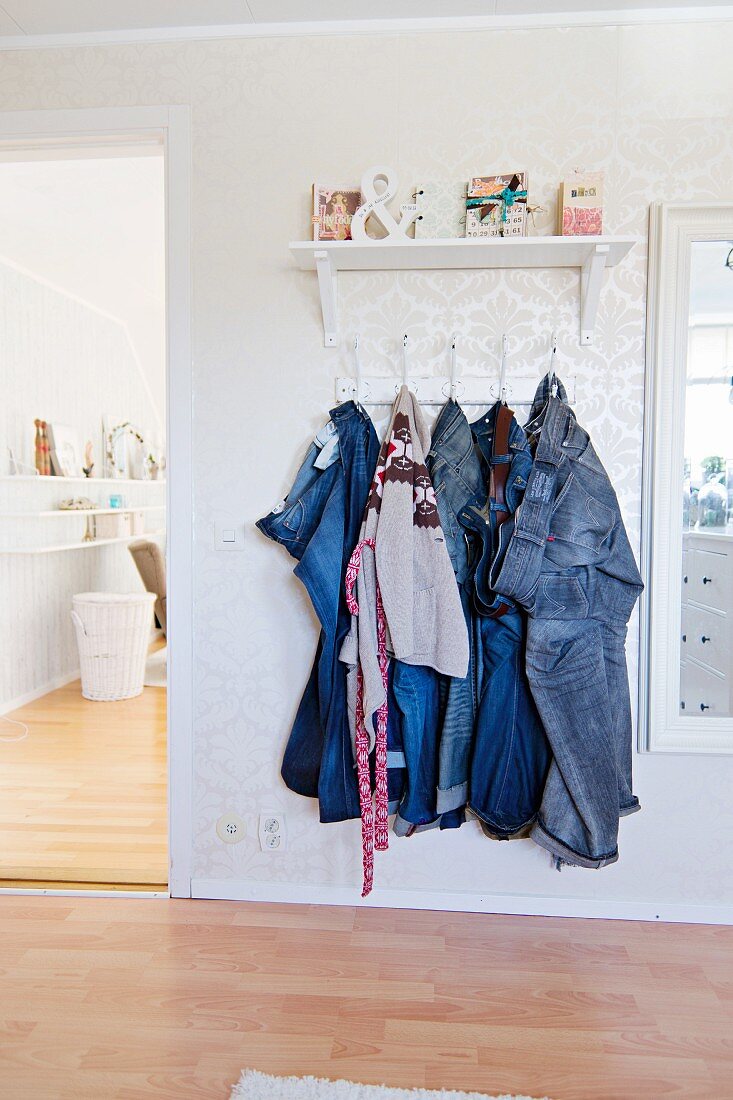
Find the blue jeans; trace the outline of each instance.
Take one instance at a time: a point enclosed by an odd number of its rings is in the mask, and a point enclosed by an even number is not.
[[[477,677],[479,701],[469,779],[469,807],[479,819],[485,834],[499,841],[528,836],[541,802],[551,757],[548,743],[528,684],[524,666],[525,626],[522,613],[516,609],[496,619],[476,616],[476,631],[481,643],[477,645]]]
[[[489,498],[488,486],[498,405],[471,426],[459,406],[449,401],[440,414],[434,428],[428,466],[434,484],[441,522],[461,593],[471,644],[470,670],[465,680],[445,679],[443,689],[445,699],[439,748],[437,812],[445,814],[468,803],[488,835],[501,839],[525,834],[538,809],[549,760],[549,749],[524,670],[524,614],[512,605],[499,617],[493,617],[503,600],[488,588],[489,569],[497,546],[496,502]],[[498,461],[510,463],[505,492],[506,511],[513,512],[521,501],[532,462],[526,435],[514,419],[508,432],[509,454]]]
[[[356,542],[379,450],[379,442],[369,417],[350,400],[330,412],[339,438],[334,461],[322,469],[316,465],[322,448],[312,443],[285,502],[256,524],[263,533],[281,544],[298,561],[294,571],[307,589],[322,628],[315,659],[284,754],[281,774],[287,786],[296,793],[319,798],[320,821],[338,821],[361,816],[347,707],[345,665],[337,658],[351,621],[345,601],[344,580],[348,560]]]
[[[525,496],[513,522],[501,527],[502,549],[491,575],[493,589],[521,603],[529,615],[526,661],[530,685],[554,754],[532,838],[555,856],[558,862],[597,869],[618,860],[618,818],[641,808],[632,791],[632,739],[629,689],[624,646],[628,619],[643,587],[612,485],[587,435],[563,400],[549,398]]]

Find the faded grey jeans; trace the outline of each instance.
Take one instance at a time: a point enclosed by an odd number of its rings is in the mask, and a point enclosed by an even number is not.
[[[625,645],[627,622],[643,586],[612,485],[587,435],[563,400],[550,397],[524,499],[511,526],[504,524],[492,584],[494,590],[523,604],[529,615],[526,660],[529,681],[553,754],[539,814],[531,838],[552,853],[558,862],[597,869],[618,860],[618,819],[641,808],[631,789],[632,729]]]

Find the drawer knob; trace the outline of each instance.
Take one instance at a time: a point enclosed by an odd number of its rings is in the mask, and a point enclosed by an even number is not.
[[[708,709],[710,709],[710,706],[706,704],[702,703],[700,705],[700,710],[703,712]]]
[[[684,575],[683,578],[683,583],[686,584],[688,583],[688,575]]]
[[[710,637],[703,635],[701,637],[701,643],[704,644],[712,639]]]
[[[702,579],[702,583],[705,585],[709,583],[712,583],[712,578],[706,577],[708,576],[703,576]]]
[[[687,641],[687,637],[686,633],[684,634],[682,634],[682,641],[685,642]]]

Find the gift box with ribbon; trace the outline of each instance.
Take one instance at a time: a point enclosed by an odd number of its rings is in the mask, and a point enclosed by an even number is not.
[[[466,204],[466,237],[519,236],[527,235],[527,211],[528,183],[526,171],[499,175],[472,177],[468,185]]]

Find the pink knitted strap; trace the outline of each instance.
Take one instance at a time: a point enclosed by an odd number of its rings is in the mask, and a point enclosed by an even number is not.
[[[376,587],[377,651],[385,698],[377,713],[377,723],[375,745],[375,776],[376,814],[374,815],[369,767],[369,737],[365,722],[363,673],[359,663],[357,667],[356,734],[356,758],[362,830],[363,882],[362,897],[367,897],[373,886],[374,850],[386,850],[388,846],[387,724],[388,716],[387,694],[389,661],[386,642],[386,621],[378,580]],[[362,553],[365,546],[375,549],[375,539],[365,539],[357,544],[352,554],[347,568],[345,586],[347,606],[353,615],[359,615],[359,605],[353,593],[362,561]]]

